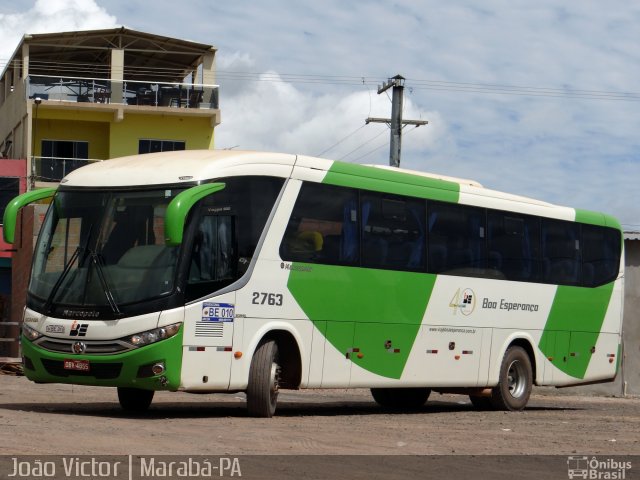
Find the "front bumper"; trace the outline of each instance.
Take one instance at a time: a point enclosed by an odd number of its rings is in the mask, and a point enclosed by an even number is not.
[[[119,354],[105,355],[79,355],[54,352],[41,348],[22,336],[22,346],[24,373],[27,378],[37,383],[64,383],[95,386],[128,387],[150,390],[177,390],[180,385],[182,358],[182,344],[183,326],[179,332],[171,338]],[[89,362],[89,371],[68,370],[64,369],[64,360],[80,360]],[[163,373],[156,375],[151,371],[151,366],[160,362],[164,363],[165,369]]]

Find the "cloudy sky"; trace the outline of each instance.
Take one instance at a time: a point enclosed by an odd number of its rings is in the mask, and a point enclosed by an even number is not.
[[[240,0],[233,2],[198,0],[138,2],[133,0],[15,0],[0,3],[0,67],[10,57],[22,34],[120,26],[212,44],[219,49],[217,65],[221,94],[222,123],[216,131],[216,147],[271,150],[316,155],[358,163],[388,164],[388,128],[382,124],[363,126],[366,116],[389,117],[391,106],[388,94],[377,95],[377,84],[398,73],[406,77],[404,118],[429,120],[428,127],[405,127],[402,144],[402,167],[476,179],[487,187],[530,196],[555,203],[608,212],[619,217],[627,229],[640,229],[640,102],[640,3],[619,0],[566,2],[555,0],[522,1],[424,0],[303,1],[285,0]]]

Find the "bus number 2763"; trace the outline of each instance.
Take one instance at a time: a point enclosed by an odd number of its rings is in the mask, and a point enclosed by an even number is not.
[[[283,305],[283,295],[279,294],[264,292],[253,292],[252,295],[253,295],[252,302],[254,304],[260,305],[281,306]]]

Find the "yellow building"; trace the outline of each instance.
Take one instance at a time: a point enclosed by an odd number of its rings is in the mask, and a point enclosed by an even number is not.
[[[135,31],[122,27],[117,29],[25,35],[2,73],[0,80],[0,154],[6,158],[27,159],[28,189],[57,182],[69,172],[87,163],[126,155],[167,150],[214,148],[214,127],[219,124],[218,91],[215,81],[215,48],[209,45]]]

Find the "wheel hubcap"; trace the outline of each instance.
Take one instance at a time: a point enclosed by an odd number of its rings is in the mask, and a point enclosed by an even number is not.
[[[524,394],[527,385],[525,368],[521,362],[516,360],[509,365],[508,372],[508,390],[512,397],[519,398]]]
[[[270,392],[271,402],[274,403],[276,402],[279,390],[279,386],[280,368],[278,364],[274,362],[271,367],[270,376]]]

